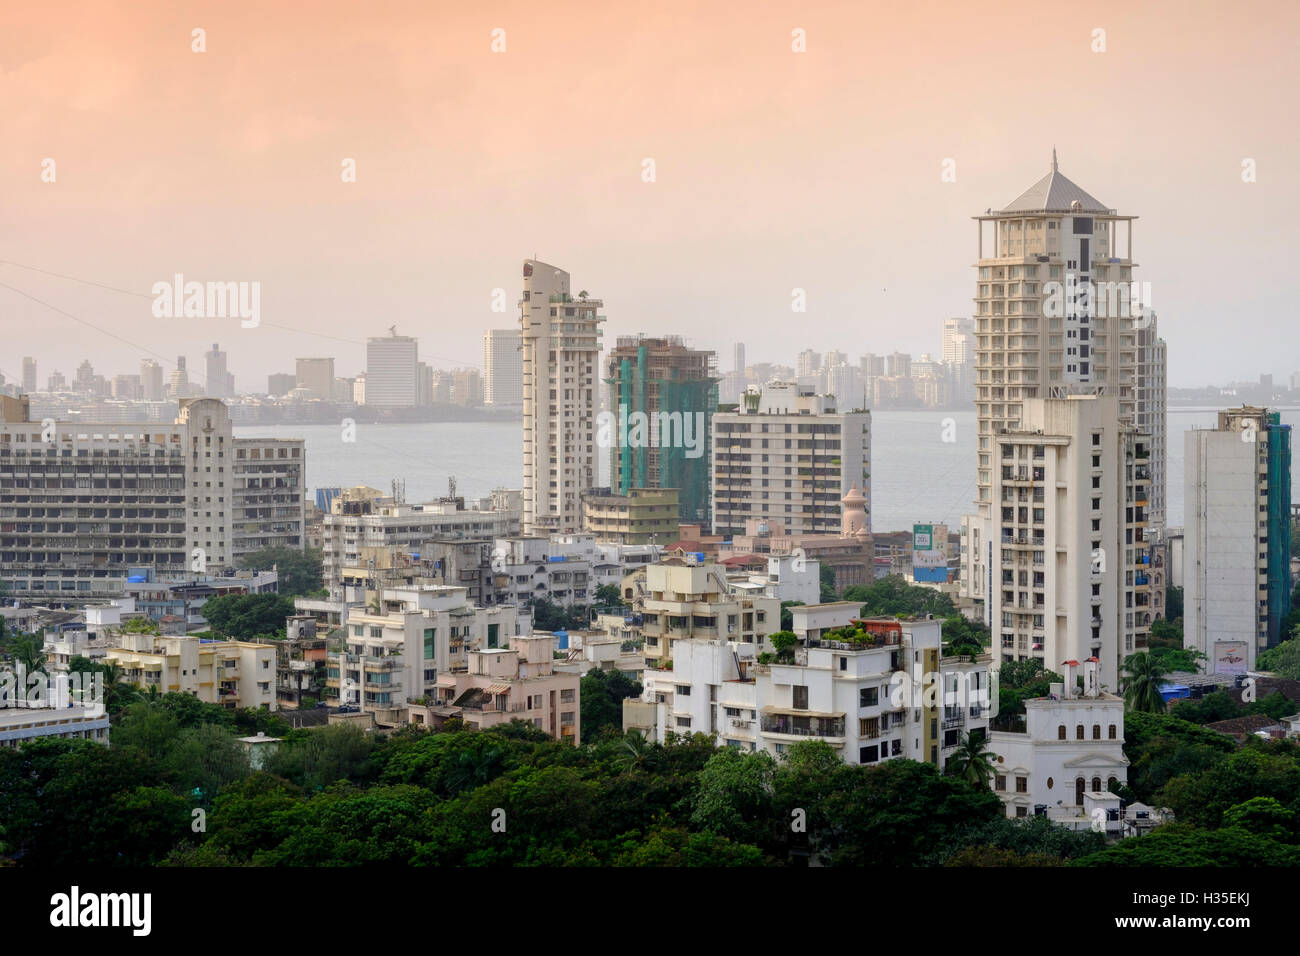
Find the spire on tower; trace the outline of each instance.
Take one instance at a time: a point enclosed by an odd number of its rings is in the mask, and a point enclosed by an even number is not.
[[[1051,167],[1053,172],[1058,171],[1057,157],[1056,150],[1055,146],[1053,146],[1052,153],[1052,158]]]

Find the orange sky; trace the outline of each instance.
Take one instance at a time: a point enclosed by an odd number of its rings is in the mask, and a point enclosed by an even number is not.
[[[1170,384],[1186,385],[1300,370],[1299,321],[1289,289],[1297,214],[1297,3],[972,4],[968,3],[269,3],[9,3],[0,13],[0,258],[143,293],[178,271],[193,279],[261,282],[263,326],[242,330],[237,320],[153,318],[148,301],[0,265],[0,280],[107,330],[101,334],[0,287],[0,372],[16,378],[21,355],[37,355],[41,380],[88,357],[104,375],[135,371],[141,356],[186,354],[193,368],[213,340],[229,351],[239,387],[252,389],[300,355],[335,354],[340,375],[361,370],[364,338],[391,326],[421,337],[421,355],[437,366],[480,361],[482,329],[513,325],[521,259],[532,254],[571,271],[576,286],[606,299],[607,336],[640,331],[684,334],[731,366],[731,343],[745,340],[751,361],[793,361],[799,349],[937,352],[940,319],[970,313],[977,213],[1006,203],[1046,172],[1053,144],[1065,174],[1113,208],[1138,215],[1134,249],[1170,345]],[[511,313],[490,312],[493,288],[506,287]],[[807,289],[808,314],[790,313],[791,288]],[[357,159],[358,182],[340,182],[342,158]],[[1241,183],[1242,158],[1256,159],[1258,182]],[[506,29],[506,53],[490,52],[492,28]],[[791,53],[792,29],[807,31],[807,53]],[[207,53],[191,52],[193,28],[207,30]],[[657,182],[641,182],[642,158],[656,160]],[[1093,28],[1106,29],[1106,53],[1090,51]],[[956,160],[957,182],[940,182],[943,159]],[[43,158],[56,160],[57,182],[41,182]]]

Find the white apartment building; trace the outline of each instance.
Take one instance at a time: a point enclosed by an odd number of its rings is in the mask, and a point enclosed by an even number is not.
[[[214,399],[184,399],[174,423],[32,422],[24,400],[0,399],[0,576],[13,596],[60,600],[86,600],[117,596],[134,569],[149,569],[160,578],[233,566],[239,556],[275,544],[303,546],[305,463],[303,440],[236,439],[226,404]]]
[[[365,405],[389,407],[412,407],[419,404],[417,387],[418,341],[415,337],[397,335],[394,327],[388,336],[368,338],[364,391]]]
[[[1000,432],[993,447],[998,467],[993,477],[997,533],[991,540],[993,578],[988,599],[996,645],[1005,661],[1036,657],[1049,667],[1052,661],[1098,657],[1102,687],[1117,689],[1122,659],[1146,648],[1150,625],[1150,550],[1144,539],[1149,504],[1150,450],[1147,438],[1119,419],[1117,396],[1072,396],[1061,399],[1027,399],[1023,404],[1020,429]]]
[[[600,330],[602,301],[580,293],[576,299],[571,296],[569,274],[549,264],[530,259],[523,263],[523,293],[520,301],[523,393],[524,487],[523,533],[528,535],[579,531],[582,518],[581,493],[597,484],[596,416],[599,386]]]
[[[987,732],[990,658],[942,659],[941,622],[879,619],[860,622],[864,639],[849,642],[822,635],[798,647],[794,663],[759,664],[754,643],[708,639],[678,640],[671,670],[645,669],[643,697],[624,702],[624,727],[661,742],[670,734],[708,733],[717,735],[719,745],[749,751],[764,750],[778,757],[800,740],[819,739],[834,747],[847,763],[869,765],[898,757],[943,765],[967,732]],[[829,604],[825,614],[849,624],[851,617]],[[927,679],[943,692],[926,695]]]
[[[761,649],[771,650],[767,637],[780,629],[780,602],[776,598],[740,591],[729,581],[720,565],[671,558],[636,571],[626,577],[622,585],[624,600],[642,620],[645,656],[648,664],[673,659],[677,645],[684,639],[700,638],[752,643]]]
[[[346,651],[329,655],[325,696],[344,704],[360,705],[367,712],[406,707],[408,700],[433,696],[439,675],[467,668],[471,650],[503,648],[520,630],[515,610],[512,606],[477,607],[468,603],[466,587],[424,585],[383,590],[378,610],[351,611],[346,624]]]
[[[531,599],[545,599],[562,606],[592,603],[597,585],[594,578],[595,545],[592,535],[553,535],[548,537],[526,537],[498,538],[494,542],[491,558],[494,590],[498,601],[521,605]]]
[[[438,538],[491,538],[519,533],[520,513],[517,493],[503,490],[492,494],[490,500],[475,508],[465,508],[462,501],[454,500],[415,504],[401,502],[375,489],[359,486],[343,491],[331,504],[332,512],[322,517],[323,575],[327,583],[337,583],[342,568],[362,565],[362,548],[406,547],[418,553],[423,542]]]
[[[1208,673],[1243,674],[1254,668],[1257,652],[1290,636],[1281,634],[1280,623],[1289,610],[1290,430],[1266,409],[1249,406],[1220,411],[1216,429],[1195,429],[1185,433],[1184,482],[1185,529],[1183,538],[1184,646],[1207,655]]]
[[[1002,800],[1008,817],[1026,817],[1041,814],[1059,824],[1081,828],[1092,826],[1093,805],[1102,802],[1088,796],[1107,793],[1112,782],[1126,783],[1129,762],[1124,753],[1124,698],[1100,690],[1098,661],[1091,659],[1082,663],[1083,690],[1075,689],[1080,665],[1072,659],[1059,665],[1064,682],[1052,685],[1050,697],[1025,700],[1025,730],[1016,732],[994,730],[989,736],[989,749],[995,754],[993,789]]]
[[[160,693],[189,693],[208,703],[219,704],[231,709],[262,707],[269,710],[278,709],[275,688],[276,648],[270,644],[232,640],[211,640],[194,636],[159,636],[147,634],[120,634],[118,647],[109,648],[105,654],[105,663],[120,665],[123,680],[144,690],[156,687]]]
[[[1149,302],[1149,296],[1133,297],[1132,221],[1136,218],[1110,209],[1060,173],[1054,151],[1050,172],[1004,208],[977,217],[979,236],[975,308],[978,514],[963,519],[963,595],[983,604],[988,597],[990,539],[998,505],[993,494],[998,433],[1019,427],[1025,400],[1075,394],[1108,394],[1118,397],[1120,418],[1136,424],[1140,391],[1145,394],[1151,441],[1164,447],[1164,415],[1156,413],[1151,390],[1157,386],[1144,378],[1163,368],[1152,325],[1145,361],[1140,361],[1139,332],[1144,320],[1132,316],[1134,301]],[[1163,495],[1155,503],[1163,510]]]
[[[767,596],[780,602],[797,601],[807,605],[820,603],[820,561],[788,553],[768,556],[768,567],[766,572],[731,573],[727,576],[735,592]]]
[[[484,359],[483,376],[484,404],[495,407],[523,406],[523,369],[521,333],[519,329],[491,329],[484,332],[483,355]]]
[[[774,382],[745,392],[738,412],[716,414],[713,419],[711,497],[714,534],[745,534],[745,521],[751,518],[780,521],[789,533],[837,533],[841,526],[841,499],[856,485],[866,499],[866,513],[870,516],[870,413],[865,411],[837,412],[834,396],[819,396],[792,382]]]

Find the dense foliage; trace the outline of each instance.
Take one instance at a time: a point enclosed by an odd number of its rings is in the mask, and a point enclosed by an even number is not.
[[[266,549],[240,557],[239,568],[259,570],[277,569],[279,593],[291,598],[316,593],[322,590],[322,554],[319,550],[278,547]]]

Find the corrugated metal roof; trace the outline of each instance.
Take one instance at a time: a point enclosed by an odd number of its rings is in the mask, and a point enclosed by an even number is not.
[[[1073,201],[1078,201],[1083,211],[1097,213],[1109,213],[1109,208],[1058,171],[1055,150],[1053,150],[1052,168],[1045,176],[1005,207],[1000,212],[1071,211]]]

